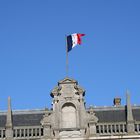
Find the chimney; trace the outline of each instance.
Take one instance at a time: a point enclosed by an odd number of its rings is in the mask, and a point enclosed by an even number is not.
[[[121,104],[121,98],[118,97],[114,98],[114,99],[113,103],[114,101],[114,106],[120,106]]]

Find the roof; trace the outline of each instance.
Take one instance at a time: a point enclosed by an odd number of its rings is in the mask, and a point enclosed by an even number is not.
[[[126,115],[127,117],[126,111],[126,107],[124,106],[114,107],[114,106],[112,107],[94,107],[94,111],[96,116],[97,116],[99,120],[98,122],[101,123],[113,123],[122,122],[126,122]],[[41,125],[40,122],[42,120],[44,113],[45,115],[46,110],[26,110],[22,111],[14,111],[12,112],[13,116],[12,115],[13,122],[13,126],[39,126]],[[140,121],[140,106],[133,106],[132,108],[133,116],[135,121]],[[6,112],[0,112],[0,127],[5,127],[6,121]],[[88,112],[88,109],[87,110]]]
[[[13,122],[13,126],[37,126],[41,125],[40,122],[43,117],[44,113],[45,115],[45,110],[29,110],[25,111],[14,111],[12,112],[13,116],[12,115]],[[5,127],[6,121],[6,112],[1,112],[0,115],[0,127]]]
[[[135,121],[140,121],[140,108],[137,108],[133,109],[132,114],[133,112],[133,117]]]
[[[44,113],[39,113],[41,114],[37,113],[35,114],[23,114],[13,115],[13,126],[39,126],[40,124],[40,122],[43,117]]]
[[[126,107],[124,106],[113,107],[115,106],[111,107],[100,107],[94,108],[95,113],[99,120],[99,123],[113,123],[122,122],[126,122],[127,116],[127,114]],[[140,121],[140,107],[138,106],[132,106],[133,117],[135,121]]]
[[[111,122],[109,123],[114,122],[125,122],[126,120],[126,114],[125,110],[109,110],[107,111],[95,111],[95,113],[98,118],[100,123],[108,123]]]
[[[0,127],[5,127],[6,121],[6,115],[0,115]]]

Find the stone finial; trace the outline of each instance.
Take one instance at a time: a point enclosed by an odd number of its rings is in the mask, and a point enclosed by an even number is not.
[[[89,109],[89,134],[92,136],[96,135],[96,125],[98,121],[98,119],[95,114],[94,111],[93,107],[91,106]]]
[[[127,89],[126,95],[127,99],[126,97],[127,107],[126,105],[127,111],[127,131],[129,134],[133,134],[135,130],[134,129],[134,121],[133,116],[132,109],[130,101],[130,97],[129,92]]]
[[[89,109],[89,122],[93,123],[97,123],[98,122],[98,118],[96,116],[94,112],[93,106],[92,105]]]
[[[51,125],[51,114],[47,113],[43,116],[43,120],[42,118],[41,123],[43,126],[47,125]]]
[[[12,127],[12,116],[11,103],[11,99],[12,98],[8,97],[8,105],[7,116],[6,123],[6,127]]]
[[[12,115],[11,104],[11,100],[9,96],[8,98],[8,108],[7,113],[6,126],[6,139],[8,140],[12,140],[13,138],[13,130],[12,119]]]
[[[133,121],[133,116],[132,109],[130,101],[130,97],[128,89],[126,92],[126,96],[127,108],[127,121]]]

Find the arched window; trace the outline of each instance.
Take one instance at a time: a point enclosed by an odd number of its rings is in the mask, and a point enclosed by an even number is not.
[[[76,110],[75,106],[71,103],[67,103],[63,105],[62,110],[62,127],[65,128],[75,128],[76,126]]]

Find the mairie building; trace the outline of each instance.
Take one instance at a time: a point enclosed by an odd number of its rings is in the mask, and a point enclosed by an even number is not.
[[[13,140],[111,140],[109,139],[116,140],[123,139],[128,140],[140,139],[140,106],[131,106],[129,93],[126,93],[126,105],[122,106],[120,103],[120,98],[114,98],[114,106],[102,107],[96,107],[92,106],[88,108],[86,107],[84,98],[85,94],[85,90],[81,87],[79,85],[77,81],[70,78],[65,78],[59,81],[57,86],[52,90],[50,94],[52,98],[52,109],[47,109],[47,108],[35,110],[23,110],[15,111],[11,109],[11,105],[10,96],[8,99],[8,110],[5,112],[0,111],[0,139]]]

